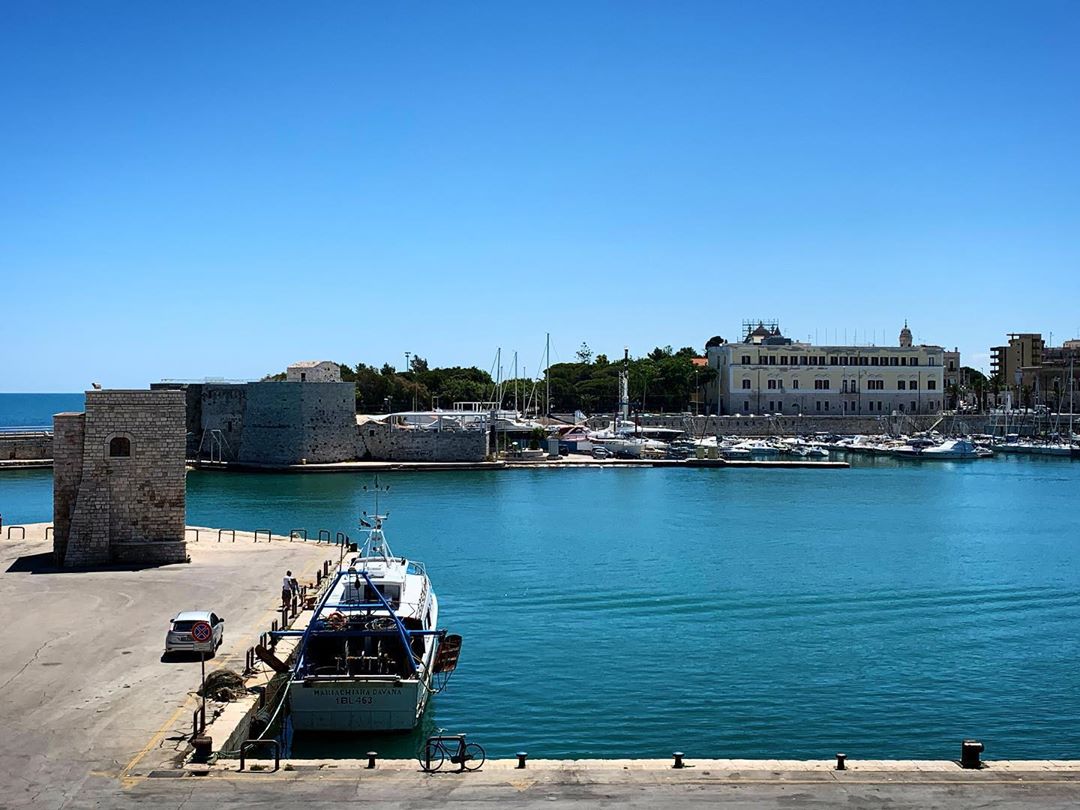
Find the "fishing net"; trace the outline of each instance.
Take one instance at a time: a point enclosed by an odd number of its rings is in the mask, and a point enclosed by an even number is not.
[[[228,702],[247,695],[247,691],[244,686],[243,678],[238,674],[229,670],[221,669],[207,675],[205,685],[205,697],[220,702]]]

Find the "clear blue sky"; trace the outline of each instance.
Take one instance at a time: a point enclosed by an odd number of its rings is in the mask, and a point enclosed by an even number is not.
[[[956,346],[978,367],[1007,331],[1041,331],[1056,343],[1080,331],[1080,3],[1076,2],[408,3],[5,3],[0,8],[0,391],[80,391],[92,382],[139,387],[163,377],[258,377],[299,358],[403,364],[406,350],[439,364],[490,365],[498,345],[534,372],[549,330],[555,359],[569,359],[583,340],[598,352],[643,354],[657,344],[702,346],[712,334],[735,339],[742,318],[775,317],[796,338],[894,341],[905,317],[920,341]]]

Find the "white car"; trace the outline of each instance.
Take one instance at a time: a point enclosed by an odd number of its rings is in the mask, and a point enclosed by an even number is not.
[[[206,652],[212,656],[223,641],[223,629],[224,619],[209,611],[185,611],[177,614],[172,620],[170,628],[166,635],[165,646],[165,653],[184,652]],[[205,642],[197,642],[193,637],[191,631],[198,622],[207,622],[211,628],[211,637]]]

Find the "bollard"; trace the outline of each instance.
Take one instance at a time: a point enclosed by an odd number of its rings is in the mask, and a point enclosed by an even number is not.
[[[213,743],[212,737],[204,735],[199,735],[192,739],[192,745],[194,749],[193,756],[193,762],[206,763],[212,753]]]
[[[21,532],[20,539],[25,539],[25,527],[16,525],[9,525],[7,533],[7,539],[11,540],[12,531],[17,529]]]
[[[320,584],[322,579],[322,574],[321,570],[317,570],[316,573],[316,586],[317,588]]]
[[[672,767],[675,769],[681,769],[685,767],[683,762],[684,752],[674,752],[673,755],[674,759],[674,763]]]
[[[367,769],[376,769],[376,759],[378,755],[377,752],[373,752],[369,751],[367,754],[368,760]]]
[[[980,759],[980,755],[984,750],[984,746],[981,742],[971,739],[966,739],[962,741],[961,759],[961,767],[965,769],[980,769],[982,766]]]
[[[286,629],[288,622],[289,608],[284,606],[281,610],[281,621],[280,625],[281,629]]]
[[[846,753],[836,753],[836,765],[835,769],[841,771],[846,770]]]
[[[50,535],[51,534],[49,533],[54,531],[54,526],[50,525],[46,527],[45,534],[45,539],[48,540]]]
[[[267,529],[257,529],[254,533],[254,542],[257,543],[261,534],[266,534],[266,540],[268,543],[272,542],[272,537],[271,530]]]
[[[517,769],[526,769],[526,764],[527,752],[517,752],[516,756],[518,760]]]
[[[277,619],[274,619],[271,624],[271,632],[276,632],[279,628]]]

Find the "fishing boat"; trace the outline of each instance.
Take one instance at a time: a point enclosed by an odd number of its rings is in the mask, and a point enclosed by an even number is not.
[[[457,665],[462,637],[437,629],[438,602],[423,564],[393,555],[382,530],[388,515],[364,515],[360,522],[369,534],[361,549],[344,559],[316,604],[311,621],[303,632],[290,675],[288,697],[292,727],[298,731],[382,731],[411,730],[417,725],[432,695],[442,690]]]

